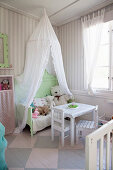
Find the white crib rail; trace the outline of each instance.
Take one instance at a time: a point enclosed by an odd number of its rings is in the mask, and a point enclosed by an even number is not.
[[[104,152],[103,154],[104,146],[104,138],[106,135],[106,170],[110,170],[110,134],[112,133],[113,129],[113,120],[110,121],[104,125],[103,126],[92,133],[90,135],[86,136],[86,144],[85,148],[86,160],[86,166],[85,170],[97,170],[97,143],[100,139],[99,155],[99,170],[103,170],[103,156]],[[112,136],[112,152],[111,165],[111,169],[113,169],[113,134]]]

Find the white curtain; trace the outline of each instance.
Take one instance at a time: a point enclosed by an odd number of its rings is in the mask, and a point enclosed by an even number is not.
[[[96,12],[98,13],[93,13],[93,15],[91,16],[85,16],[82,18],[81,18],[83,34],[84,53],[84,73],[85,71],[84,78],[84,83],[85,89],[88,89],[88,93],[92,95],[93,95],[92,83],[94,75],[94,72],[97,61],[98,54],[99,50],[99,46],[101,39],[101,34],[103,25],[104,15],[105,9],[101,9],[103,10]]]
[[[61,49],[59,42],[53,29],[48,17],[47,18],[46,12],[43,17],[41,19],[36,29],[30,38],[27,44],[26,51],[26,59],[24,73],[20,76],[16,78],[15,83],[15,95],[17,111],[18,122],[18,126],[19,126],[16,130],[16,132],[22,131],[26,124],[27,118],[27,114],[28,108],[32,102],[35,95],[41,84],[42,79],[44,72],[49,60],[49,57],[52,56],[53,63],[57,78],[60,86],[64,92],[64,93],[72,95],[68,88],[65,76],[63,64]],[[24,105],[24,113],[19,113],[23,110],[21,105],[20,104]]]

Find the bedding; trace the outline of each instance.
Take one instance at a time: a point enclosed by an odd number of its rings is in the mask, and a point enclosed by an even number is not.
[[[33,105],[38,107],[39,106],[43,106],[48,104],[47,99],[46,101],[46,97],[44,98],[35,98],[33,101]]]
[[[49,112],[46,116],[42,115],[39,115],[35,116],[37,115],[34,116],[33,114],[35,114],[36,111],[33,113],[32,113],[32,122],[33,128],[32,126],[33,130],[33,134],[37,133],[36,132],[41,130],[51,125],[51,113]],[[33,112],[33,108],[37,107],[35,108],[37,108],[41,106],[41,107],[49,105],[48,104],[46,97],[42,97],[44,98],[34,98],[34,99],[31,105],[32,106],[32,110]]]
[[[51,113],[50,112],[45,116],[38,116],[38,118],[32,118],[33,124],[33,134],[37,133],[36,132],[41,130],[51,125]]]
[[[39,116],[36,118],[32,118],[32,108],[35,107],[34,105],[40,106],[44,104],[47,105],[46,102],[48,102],[48,107],[51,103],[50,97],[49,100],[48,99],[46,96],[50,96],[51,94],[51,87],[58,85],[58,82],[56,76],[50,75],[45,69],[45,71],[41,85],[36,94],[34,100],[28,109],[28,113],[27,124],[29,125],[30,129],[31,136],[34,136],[32,135],[36,133],[36,132],[41,130],[51,125],[51,113],[50,113],[45,116]],[[45,97],[47,100],[47,101],[45,101]]]

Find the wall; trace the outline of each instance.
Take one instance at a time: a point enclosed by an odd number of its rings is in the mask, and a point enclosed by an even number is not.
[[[84,87],[84,69],[83,52],[82,35],[81,28],[81,24],[80,19],[79,19],[66,24],[59,27],[58,28],[59,42],[60,40],[63,55],[64,65],[66,76],[69,87],[72,91],[75,96],[77,101],[83,103],[95,105],[99,104],[99,115],[103,115],[105,112],[107,116],[109,116],[113,115],[113,103],[109,103],[109,97],[97,96],[92,96],[86,95],[88,94],[83,95],[82,91]],[[108,19],[106,20],[110,19],[110,13],[107,13],[105,20]]]
[[[15,75],[19,75],[23,71],[25,59],[25,49],[26,43],[36,26],[36,25],[38,22],[38,21],[30,17],[25,16],[15,12],[11,11],[11,10],[0,7],[0,32],[8,35],[8,46],[9,52],[8,50],[9,58],[9,63],[14,67],[14,71]]]
[[[81,28],[81,24],[80,20],[76,20],[74,21],[69,23],[62,26],[58,27],[58,32],[59,40],[61,45],[63,57],[65,73],[66,73],[67,81],[70,89],[77,90],[83,89],[83,48],[82,41]]]
[[[0,7],[0,32],[8,35],[8,50],[9,64],[13,64],[12,65],[14,68],[14,74],[17,75],[18,75],[22,73],[24,68],[25,60],[26,44],[30,36],[35,29],[37,24],[38,24],[38,20],[30,16],[24,15],[6,8]],[[57,33],[57,27],[54,27],[55,32]],[[8,70],[7,73],[8,75]]]

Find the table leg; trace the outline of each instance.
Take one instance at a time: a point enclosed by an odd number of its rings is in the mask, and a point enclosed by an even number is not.
[[[75,123],[75,119],[73,118],[71,118],[71,125],[70,123],[71,129],[71,146],[75,145],[74,144],[74,135]]]

